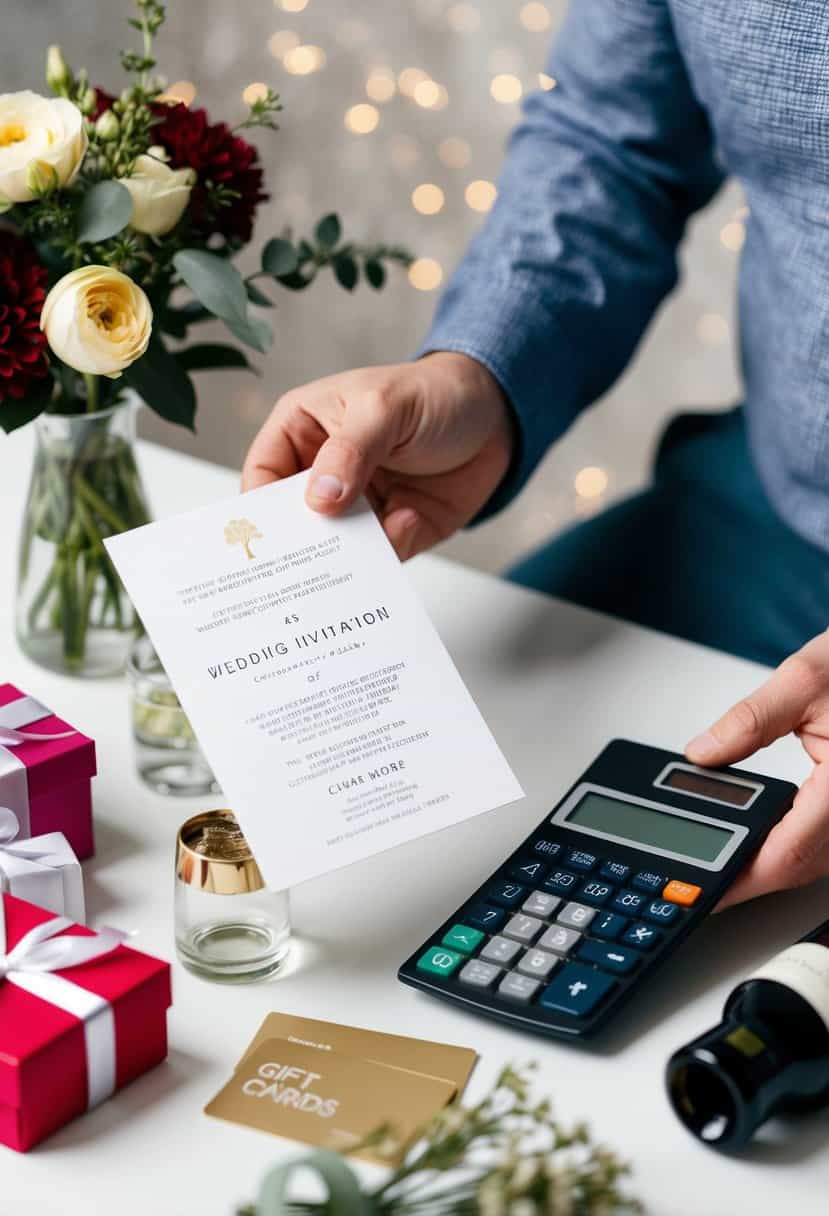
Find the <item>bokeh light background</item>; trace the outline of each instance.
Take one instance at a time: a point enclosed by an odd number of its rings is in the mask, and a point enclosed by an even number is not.
[[[272,198],[259,212],[256,247],[287,224],[300,232],[328,210],[339,210],[349,236],[407,244],[419,259],[408,275],[397,271],[381,295],[362,285],[351,298],[331,281],[320,281],[303,294],[276,293],[275,340],[258,379],[232,371],[199,375],[198,435],[194,438],[148,416],[142,432],[155,440],[238,468],[253,434],[280,393],[294,385],[346,367],[406,359],[427,329],[439,290],[492,205],[505,142],[527,91],[556,86],[544,73],[545,52],[566,10],[566,0],[399,0],[172,0],[158,49],[169,92],[233,124],[243,116],[244,104],[266,81],[281,91],[285,108],[279,133],[256,132]],[[660,313],[629,371],[598,407],[589,411],[551,453],[523,496],[496,520],[447,542],[446,554],[494,571],[580,515],[594,511],[643,482],[656,439],[667,416],[681,407],[722,407],[737,398],[734,309],[735,271],[748,217],[737,188],[730,185],[692,226],[682,253],[684,284]],[[92,82],[120,86],[117,50],[130,42],[127,0],[5,0],[1,66],[4,92],[27,87],[41,90],[46,45],[58,41],[75,67],[89,65]],[[251,250],[241,263],[253,267],[257,255]]]

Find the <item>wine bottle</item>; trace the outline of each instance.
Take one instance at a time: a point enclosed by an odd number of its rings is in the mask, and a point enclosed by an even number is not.
[[[678,1118],[699,1140],[718,1149],[733,1150],[744,1146],[760,1126],[776,1113],[814,1111],[829,1102],[829,920],[774,958],[734,989],[727,1000],[721,1023],[675,1053],[667,1064],[666,1077],[669,1099]]]

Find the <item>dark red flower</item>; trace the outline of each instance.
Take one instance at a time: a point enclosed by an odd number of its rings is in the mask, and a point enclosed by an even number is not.
[[[39,262],[30,244],[16,233],[0,231],[0,407],[8,400],[23,400],[48,372],[47,347],[46,338],[40,329],[40,316],[46,293],[47,271]]]
[[[256,148],[233,133],[225,123],[210,123],[206,109],[158,103],[152,107],[160,123],[152,129],[151,141],[166,148],[173,168],[191,167],[198,174],[186,214],[194,229],[204,236],[214,233],[243,242],[250,241],[257,206],[269,197],[263,190],[263,173]],[[227,204],[219,207],[211,206],[207,182],[233,193]],[[111,106],[114,98],[104,90],[96,88],[96,107],[92,117],[97,117]]]

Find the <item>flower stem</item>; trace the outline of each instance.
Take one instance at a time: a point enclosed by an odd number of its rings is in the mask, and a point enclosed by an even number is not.
[[[83,373],[83,377],[86,387],[86,412],[91,413],[97,412],[99,399],[98,382],[98,377],[90,373]]]

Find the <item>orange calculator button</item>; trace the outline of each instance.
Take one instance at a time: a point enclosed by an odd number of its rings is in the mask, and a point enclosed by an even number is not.
[[[663,899],[682,906],[689,907],[696,902],[702,891],[701,887],[678,880],[671,880],[665,887],[662,893]]]

